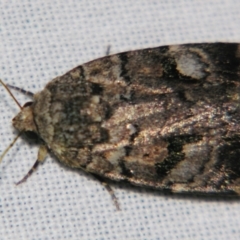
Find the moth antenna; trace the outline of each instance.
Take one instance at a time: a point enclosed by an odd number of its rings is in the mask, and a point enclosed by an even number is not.
[[[10,144],[4,151],[1,155],[0,158],[0,164],[2,160],[6,154],[15,143],[22,133],[23,132],[19,132],[19,133]]]
[[[25,95],[32,97],[34,96],[34,93],[31,92],[18,87],[8,84],[6,86],[9,88],[11,88],[20,92],[24,94]]]
[[[10,95],[18,106],[19,106],[19,107],[22,111],[22,106],[20,104],[14,96],[7,85],[0,79],[0,82]]]

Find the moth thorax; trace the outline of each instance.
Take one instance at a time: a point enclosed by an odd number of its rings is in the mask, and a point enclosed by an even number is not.
[[[12,119],[13,126],[18,130],[22,132],[29,131],[31,131],[37,133],[36,126],[34,122],[33,115],[32,106],[24,106],[20,112]]]

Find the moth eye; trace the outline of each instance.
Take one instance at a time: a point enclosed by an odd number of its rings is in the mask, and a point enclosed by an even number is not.
[[[32,100],[31,102],[26,102],[23,106],[23,107],[27,107],[32,105],[33,104]]]
[[[35,132],[31,131],[25,131],[24,133],[29,139],[34,140],[38,140],[39,138],[37,134]]]

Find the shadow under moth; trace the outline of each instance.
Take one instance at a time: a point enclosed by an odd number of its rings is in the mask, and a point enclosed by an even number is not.
[[[179,193],[222,194],[226,196],[240,195],[240,45],[235,43],[203,43],[166,46],[126,52],[108,56],[83,64],[56,78],[49,82],[43,90],[35,94],[24,91],[33,100],[20,107],[21,111],[13,119],[13,125],[20,133],[27,132],[33,132],[38,136],[40,144],[37,160],[33,167],[29,172],[19,183],[24,181],[45,158],[48,152],[52,152],[60,162],[69,167],[85,171],[101,179],[110,179],[116,181],[125,181],[134,185]],[[9,88],[20,89],[1,82],[12,96]],[[3,154],[2,158],[11,146]]]

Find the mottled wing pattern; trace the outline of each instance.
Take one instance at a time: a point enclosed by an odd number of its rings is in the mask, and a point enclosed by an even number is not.
[[[104,57],[82,65],[51,81],[44,90],[34,96],[35,100],[33,107],[34,119],[40,136],[61,162],[72,168],[80,168],[92,173],[117,181],[124,180],[136,185],[170,190],[174,192],[190,192],[240,194],[240,89],[239,80],[240,52],[238,44],[224,43],[212,44],[191,44],[161,47],[136,51],[132,51]]]

